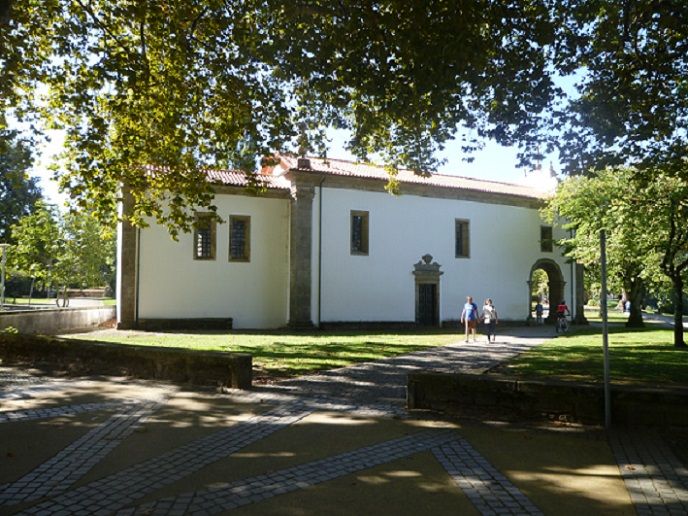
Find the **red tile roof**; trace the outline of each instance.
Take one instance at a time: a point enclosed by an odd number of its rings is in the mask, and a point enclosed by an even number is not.
[[[409,183],[455,189],[460,189],[492,193],[504,194],[537,199],[543,199],[547,197],[547,193],[528,186],[515,184],[450,175],[432,174],[425,176],[421,176],[408,169],[398,169],[397,180],[401,183]],[[298,168],[298,158],[294,156],[282,155],[281,160],[282,167],[289,169],[368,179],[388,181],[389,177],[387,170],[381,166],[368,163],[348,161],[337,159],[311,157],[306,158],[310,161],[310,168]]]
[[[213,183],[230,186],[245,187],[250,185],[248,174],[240,171],[226,170],[208,169],[203,171],[205,172],[209,180]],[[290,182],[284,177],[268,175],[259,173],[254,175],[256,185],[270,189],[277,189],[286,190],[290,189]]]

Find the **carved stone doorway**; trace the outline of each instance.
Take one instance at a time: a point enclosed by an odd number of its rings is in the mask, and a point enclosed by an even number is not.
[[[441,265],[432,261],[433,257],[429,254],[425,254],[420,261],[414,264],[415,292],[415,320],[417,324],[427,326],[439,326],[440,322],[440,276],[444,273],[440,271]]]

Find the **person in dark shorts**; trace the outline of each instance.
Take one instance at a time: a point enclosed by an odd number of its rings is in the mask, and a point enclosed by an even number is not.
[[[469,334],[472,333],[474,343],[476,340],[476,335],[478,319],[478,308],[472,297],[468,296],[460,317],[461,324],[465,326],[465,342],[469,342]]]

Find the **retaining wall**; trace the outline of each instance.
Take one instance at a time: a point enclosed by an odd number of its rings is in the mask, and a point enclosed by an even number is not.
[[[483,414],[496,419],[546,419],[588,424],[604,424],[604,393],[602,385],[573,382],[524,380],[490,375],[431,373],[420,372],[408,375],[407,403],[409,409],[428,409],[468,415]],[[688,388],[657,388],[627,385],[611,385],[611,408],[613,425],[625,426],[638,425],[666,425],[688,427]]]
[[[86,307],[84,308],[23,310],[0,312],[0,330],[13,327],[23,334],[38,334],[51,335],[92,329],[116,317],[116,307]]]
[[[3,366],[28,366],[51,372],[60,372],[72,375],[112,375],[165,380],[202,385],[223,386],[242,389],[250,389],[252,384],[252,358],[251,354],[204,351],[193,351],[171,348],[124,345],[29,335],[16,335],[0,334],[0,358]]]

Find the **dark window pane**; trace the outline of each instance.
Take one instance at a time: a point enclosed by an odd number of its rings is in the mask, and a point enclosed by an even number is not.
[[[469,257],[469,221],[455,220],[455,257]]]
[[[351,212],[351,254],[368,254],[368,212]]]
[[[196,214],[195,228],[194,233],[194,258],[202,260],[204,259],[211,260],[215,258],[215,222],[210,216],[203,214]]]
[[[212,244],[211,231],[209,227],[204,228],[199,228],[196,233],[196,256],[199,258],[210,258],[212,255]]]
[[[229,259],[239,261],[248,261],[250,258],[250,218],[243,216],[230,216],[230,226]]]
[[[244,258],[245,236],[245,222],[242,220],[232,219],[231,224],[230,256],[234,259],[240,259]]]
[[[541,226],[541,238],[540,236],[541,250],[543,252],[553,252],[553,238],[552,227],[548,226]]]

